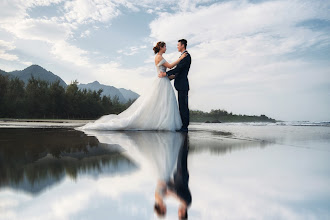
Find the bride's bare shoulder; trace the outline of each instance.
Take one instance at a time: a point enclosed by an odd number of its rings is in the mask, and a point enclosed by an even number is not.
[[[162,56],[157,54],[155,57],[155,63],[159,63],[163,58]]]
[[[159,60],[163,59],[162,55],[157,54],[155,57],[155,60]]]

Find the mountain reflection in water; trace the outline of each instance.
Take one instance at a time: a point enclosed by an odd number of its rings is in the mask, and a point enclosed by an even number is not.
[[[0,153],[0,188],[9,187],[17,190],[21,190],[35,194],[39,193],[62,180],[66,176],[76,179],[80,175],[88,175],[96,179],[100,175],[130,172],[136,169],[136,165],[121,153],[125,150],[118,145],[113,145],[101,143],[94,137],[90,137],[79,131],[63,129],[1,129],[0,138],[1,142]]]
[[[147,172],[151,172],[156,178],[168,179],[173,171],[179,150],[183,142],[183,138],[182,134],[175,132],[134,132],[86,131],[86,133],[70,129],[52,129],[44,128],[38,129],[18,128],[1,129],[0,138],[0,188],[9,187],[18,190],[22,190],[36,195],[45,189],[59,182],[67,176],[73,179],[80,175],[88,175],[96,179],[99,175],[112,175],[119,173],[131,172],[137,169],[143,169]],[[191,144],[192,153],[202,150],[207,150],[213,153],[224,153],[229,152],[234,149],[244,148],[250,145],[255,147],[256,143],[241,140],[226,142],[226,138],[219,142],[218,137],[230,137],[230,133],[223,134],[196,132],[195,136],[193,131],[189,138],[195,141]],[[203,148],[198,147],[201,140],[203,143]],[[261,142],[259,146],[265,146]]]

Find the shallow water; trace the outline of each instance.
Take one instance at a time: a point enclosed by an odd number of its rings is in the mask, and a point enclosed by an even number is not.
[[[276,126],[248,124],[193,124],[188,136],[174,132],[82,132],[69,128],[0,128],[0,219],[158,219],[153,210],[157,181],[172,179],[177,169],[177,162],[183,159],[180,149],[189,149],[187,166],[189,173],[189,180],[188,184],[192,199],[188,212],[189,219],[330,219],[330,127],[322,126]],[[166,219],[177,219],[179,202],[174,196],[165,199],[167,207]]]

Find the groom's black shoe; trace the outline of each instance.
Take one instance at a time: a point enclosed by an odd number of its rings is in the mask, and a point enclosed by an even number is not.
[[[175,131],[180,132],[188,132],[188,128],[183,128],[183,127],[180,129]]]

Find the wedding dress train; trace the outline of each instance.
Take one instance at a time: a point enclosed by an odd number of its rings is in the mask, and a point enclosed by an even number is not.
[[[167,77],[159,78],[157,77],[146,91],[127,109],[118,115],[111,114],[109,115],[103,116],[99,119],[93,122],[78,128],[78,130],[165,130],[174,131],[181,128],[182,124],[177,102],[172,85]],[[156,66],[157,70],[157,73],[166,71],[166,67],[162,65],[167,61],[164,59]]]

